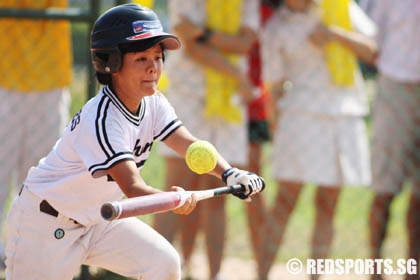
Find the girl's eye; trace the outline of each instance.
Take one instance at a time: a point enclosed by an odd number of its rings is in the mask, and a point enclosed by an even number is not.
[[[148,60],[148,58],[146,57],[139,57],[134,60],[139,61],[143,61],[143,62]],[[157,61],[159,61],[163,59],[163,57],[159,55],[160,56],[156,56],[155,59]]]
[[[144,57],[139,57],[135,60],[138,61],[145,61],[148,59]]]

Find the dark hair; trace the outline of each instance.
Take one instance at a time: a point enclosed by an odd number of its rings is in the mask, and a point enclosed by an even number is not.
[[[123,61],[123,57],[126,53],[133,52],[139,52],[144,51],[155,45],[145,43],[145,41],[149,41],[147,40],[143,40],[137,42],[126,44],[120,44],[118,47],[120,51],[121,61],[122,62]],[[96,73],[96,77],[98,82],[103,85],[107,85],[112,86],[112,74],[110,73],[102,73],[97,71]],[[104,56],[100,58],[104,60],[105,61],[109,60],[108,59],[109,54],[105,54],[98,53],[97,56]],[[163,44],[158,44],[161,46],[163,58],[163,61],[165,61],[165,56],[166,52],[164,48]],[[144,46],[146,45],[147,47]]]
[[[108,74],[97,72],[96,73],[96,78],[99,83],[103,85],[112,85],[112,74]]]

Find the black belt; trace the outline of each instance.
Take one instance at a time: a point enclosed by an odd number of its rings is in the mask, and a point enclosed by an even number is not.
[[[55,208],[48,203],[48,201],[44,200],[42,200],[39,206],[40,212],[56,217],[58,217],[59,213]],[[25,185],[23,185],[18,194],[20,196],[23,190],[24,186]],[[76,224],[79,224],[76,220],[70,219],[71,220]]]
[[[46,200],[42,200],[40,204],[40,211],[46,214],[56,217],[58,217],[59,212],[50,205]],[[23,190],[25,186],[26,185],[22,185],[22,186],[18,194],[19,196],[21,195]]]
[[[48,214],[55,217],[58,217],[59,212],[50,205],[46,200],[42,200],[42,202],[40,204],[40,211],[44,213]]]
[[[40,211],[46,214],[56,217],[58,217],[59,213],[59,212],[48,203],[48,201],[44,200],[42,200],[40,204]],[[70,218],[70,220],[74,222],[76,224],[80,224],[75,220]]]

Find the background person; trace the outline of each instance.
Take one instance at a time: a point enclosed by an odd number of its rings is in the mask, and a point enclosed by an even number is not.
[[[363,117],[368,113],[367,99],[363,91],[363,79],[357,67],[356,57],[368,63],[373,63],[376,53],[376,46],[372,38],[374,34],[374,25],[354,2],[348,0],[349,6],[344,6],[348,12],[344,13],[348,26],[326,25],[323,20],[321,7],[308,0],[285,0],[269,19],[261,35],[261,40],[263,63],[263,79],[268,88],[273,99],[272,103],[277,116],[275,129],[273,133],[272,174],[278,185],[278,191],[267,222],[269,228],[266,234],[266,268],[265,275],[260,275],[260,279],[266,279],[283,237],[290,216],[304,185],[313,184],[317,186],[315,197],[315,221],[311,244],[311,259],[328,258],[333,238],[335,210],[342,186],[369,186],[370,180],[368,141]],[[349,60],[349,65],[337,67],[347,72],[332,71],[326,47],[334,41],[339,48],[341,56]],[[349,15],[353,12],[357,12],[359,21]],[[312,275],[312,279],[317,279],[319,275]],[[367,22],[371,28],[365,29]],[[332,0],[329,4],[337,4]]]
[[[248,58],[249,67],[248,68],[248,74],[252,83],[259,91],[259,96],[248,103],[248,170],[258,174],[262,174],[263,164],[263,147],[270,142],[270,136],[269,120],[270,114],[269,107],[270,97],[267,91],[264,87],[261,78],[261,47],[259,41],[255,41],[252,48],[249,53]],[[247,211],[248,227],[250,235],[252,248],[257,268],[257,276],[260,270],[264,271],[266,263],[263,251],[263,243],[266,237],[265,233],[266,223],[266,202],[263,195],[255,195],[252,202],[246,205]],[[279,0],[260,0],[260,20],[262,27],[271,15],[274,9],[278,4]]]
[[[373,107],[372,152],[372,186],[375,193],[370,212],[370,258],[375,259],[388,257],[382,250],[390,213],[390,206],[395,196],[401,192],[405,183],[410,186],[406,220],[408,237],[407,251],[407,258],[414,258],[419,264],[420,248],[420,138],[420,37],[420,2],[415,0],[406,0],[398,2],[388,0],[378,1],[361,1],[361,5],[368,8],[369,14],[376,23],[378,27],[377,43],[379,47],[379,54],[376,64],[379,74],[377,78],[377,93],[374,100]],[[407,275],[405,279],[418,279],[418,275]],[[372,275],[372,279],[383,279],[381,275]]]
[[[170,86],[166,93],[181,119],[197,137],[210,141],[228,161],[237,166],[247,167],[247,126],[246,103],[252,98],[254,88],[247,75],[246,62],[245,58],[256,38],[256,31],[259,25],[259,9],[257,0],[232,1],[216,0],[202,0],[184,1],[170,0],[169,5],[170,26],[183,42],[183,48],[180,52],[173,54],[167,68],[167,73]],[[225,244],[226,221],[225,198],[201,202],[197,210],[179,223],[172,215],[156,215],[155,226],[168,240],[173,241],[176,233],[180,231],[184,263],[187,270],[194,246],[194,240],[201,226],[204,232],[206,247],[208,256],[210,279],[216,279],[220,271]],[[161,154],[165,157],[166,167],[166,181],[168,185],[172,184],[190,186],[192,190],[222,185],[220,181],[210,176],[198,176],[190,171],[182,159],[163,147]]]

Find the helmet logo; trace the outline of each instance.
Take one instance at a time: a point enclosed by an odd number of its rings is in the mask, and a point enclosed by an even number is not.
[[[136,34],[138,33],[150,31],[163,31],[160,21],[156,20],[157,21],[147,21],[139,20],[141,21],[136,21],[132,23],[134,33]]]
[[[139,34],[125,38],[128,40],[137,40],[146,39],[154,36],[155,35],[159,35],[162,33],[158,32],[151,31],[147,32],[144,33],[140,34]]]

